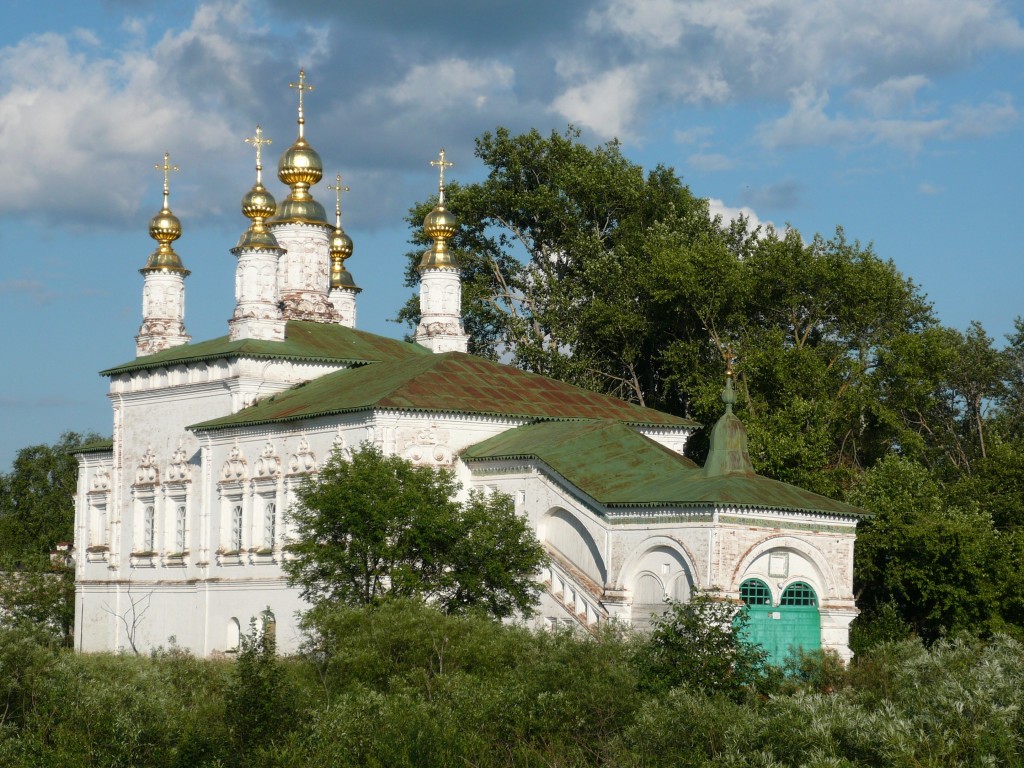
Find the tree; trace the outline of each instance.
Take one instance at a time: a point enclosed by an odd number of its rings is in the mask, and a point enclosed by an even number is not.
[[[36,632],[46,636],[55,644],[67,646],[72,645],[74,622],[74,569],[66,564],[52,561],[49,556],[35,555],[29,557],[0,559],[0,622],[16,625],[30,625]]]
[[[352,605],[376,603],[389,596],[427,599],[448,614],[482,610],[498,618],[532,611],[541,590],[536,578],[546,556],[526,522],[516,515],[510,498],[500,494],[485,496],[475,491],[465,504],[453,500],[460,487],[450,470],[419,466],[397,456],[384,456],[378,448],[364,443],[347,462],[337,453],[297,491],[297,502],[290,512],[297,540],[289,546],[293,557],[284,564],[292,584],[300,585],[303,597],[314,603],[339,602]]]
[[[66,432],[55,445],[33,445],[19,450],[10,473],[0,474],[0,554],[18,557],[31,554],[48,555],[59,542],[70,542],[73,538],[74,498],[77,487],[78,466],[73,453],[75,449],[97,439],[97,435]]]
[[[777,675],[768,662],[767,654],[760,646],[749,641],[746,635],[747,617],[744,610],[731,603],[704,594],[695,596],[689,602],[669,601],[668,610],[653,619],[653,631],[639,643],[638,662],[645,685],[656,692],[683,685],[710,694],[723,694],[732,698],[742,698],[752,693],[769,689],[777,680]]]

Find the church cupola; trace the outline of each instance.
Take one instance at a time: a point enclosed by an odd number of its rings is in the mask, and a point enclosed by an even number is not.
[[[329,322],[337,320],[334,308],[328,300],[329,280],[329,243],[332,227],[328,224],[323,206],[313,198],[310,188],[322,179],[323,167],[319,154],[310,146],[304,135],[304,94],[313,90],[313,85],[307,83],[304,70],[300,70],[298,82],[288,84],[298,90],[298,138],[282,155],[278,165],[278,178],[290,188],[289,194],[278,206],[268,226],[285,252],[279,263],[279,292],[285,318]]]
[[[704,473],[709,476],[721,476],[737,474],[755,474],[749,455],[746,429],[740,419],[732,412],[737,399],[733,386],[733,373],[731,356],[727,363],[726,384],[721,396],[726,409],[712,430],[709,450],[704,467]]]
[[[455,165],[446,160],[445,151],[442,147],[438,160],[431,161],[431,165],[439,168],[439,186],[438,203],[424,219],[424,233],[434,241],[432,247],[425,252],[417,268],[420,273],[420,320],[413,340],[437,353],[452,351],[467,352],[469,338],[465,333],[461,317],[461,280],[458,264],[448,242],[458,230],[455,216],[445,208],[444,170]]]
[[[185,330],[184,321],[184,279],[189,273],[171,244],[181,236],[181,223],[169,208],[169,172],[178,170],[178,166],[170,164],[169,153],[165,153],[163,164],[154,167],[163,172],[163,204],[161,210],[150,220],[149,234],[159,244],[140,272],[144,277],[142,314],[143,321],[136,339],[136,355],[140,357],[156,353],[168,348],[187,343],[190,339]]]
[[[346,268],[344,263],[353,253],[353,241],[345,232],[341,224],[341,193],[350,191],[350,187],[341,185],[341,177],[339,173],[336,177],[336,185],[329,185],[328,189],[336,192],[336,218],[335,229],[330,240],[329,250],[331,263],[329,298],[337,314],[339,324],[352,328],[356,327],[356,295],[362,290],[355,285],[352,276]]]
[[[278,275],[279,261],[284,251],[264,222],[276,212],[276,202],[273,196],[262,184],[262,146],[270,144],[272,140],[263,136],[261,127],[257,124],[254,137],[244,139],[255,147],[256,155],[256,183],[242,198],[241,211],[252,222],[231,252],[237,257],[236,280],[236,306],[229,324],[231,340],[256,339],[280,341],[284,339],[285,323],[279,305]]]

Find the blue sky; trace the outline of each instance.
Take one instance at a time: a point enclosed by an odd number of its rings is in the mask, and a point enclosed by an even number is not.
[[[1024,180],[1021,115],[1024,42],[1021,5],[997,0],[559,0],[360,1],[229,0],[195,3],[140,0],[5,0],[0,12],[0,313],[6,371],[0,379],[0,470],[8,468],[19,446],[55,441],[63,430],[110,432],[110,408],[98,370],[132,359],[141,310],[141,267],[154,247],[146,223],[160,205],[161,177],[153,168],[167,150],[182,170],[172,175],[171,204],[185,231],[175,247],[188,268],[186,325],[195,340],[224,335],[233,306],[234,244],[247,223],[237,205],[253,179],[253,151],[242,142],[259,122],[272,140],[267,167],[295,138],[295,95],[287,86],[302,65],[316,89],[307,99],[307,137],[323,158],[328,179],[339,171],[353,191],[345,198],[345,227],[356,245],[349,267],[360,287],[359,326],[396,337],[404,330],[390,321],[410,291],[402,287],[408,206],[432,193],[437,178],[428,164],[442,144],[456,164],[449,176],[467,182],[483,175],[472,154],[472,138],[492,128],[562,130],[573,122],[591,143],[618,136],[628,157],[646,166],[665,162],[726,217],[743,208],[757,220],[830,235],[837,225],[896,264],[928,293],[942,322],[962,329],[976,319],[1000,342],[1023,310],[1024,262],[1018,229]],[[322,182],[313,192],[330,210],[332,198]],[[270,172],[273,193],[285,194]]]

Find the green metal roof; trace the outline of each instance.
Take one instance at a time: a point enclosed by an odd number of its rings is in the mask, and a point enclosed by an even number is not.
[[[251,339],[232,341],[226,336],[193,344],[184,344],[101,371],[101,375],[110,376],[140,370],[215,359],[245,357],[261,359],[276,359],[315,362],[360,364],[386,362],[431,355],[429,350],[417,345],[338,325],[301,321],[287,321],[284,341],[255,340]]]
[[[590,422],[559,423],[553,422],[529,424],[501,434],[468,448],[461,456],[465,461],[527,458],[540,460],[574,486],[606,506],[686,506],[715,505],[819,512],[857,517],[864,513],[856,507],[751,473],[733,473],[722,476],[710,476],[690,460],[668,449],[620,422],[602,420]]]
[[[96,440],[82,445],[69,451],[72,454],[98,453],[111,452],[113,449],[113,439],[105,439],[103,440]]]
[[[467,413],[535,419],[612,419],[628,423],[680,428],[698,426],[695,422],[580,388],[546,377],[463,353],[450,352],[412,357],[401,361],[338,371],[280,393],[229,416],[193,425],[189,429],[208,430],[296,420],[373,408],[454,413]]]

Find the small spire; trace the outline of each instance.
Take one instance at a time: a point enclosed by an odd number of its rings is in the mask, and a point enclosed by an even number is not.
[[[163,172],[163,210],[169,210],[169,173],[172,171],[176,172],[179,171],[179,167],[170,163],[170,157],[169,152],[165,152],[163,164],[158,164],[153,167]]]
[[[733,389],[734,367],[734,362],[735,358],[731,348],[726,348],[726,380],[725,387],[722,393],[721,398],[726,407],[726,412],[731,414],[733,405],[737,402],[737,398]]]
[[[305,91],[314,91],[314,86],[306,83],[304,69],[300,68],[298,82],[296,83],[289,83],[289,88],[296,88],[298,91],[298,114],[299,138],[304,138],[304,114],[303,105],[304,101],[303,96]]]
[[[444,206],[444,178],[445,168],[454,167],[454,163],[446,160],[446,152],[442,146],[439,153],[439,160],[432,160],[430,164],[434,167],[439,167],[439,206]]]
[[[336,229],[341,230],[341,197],[342,193],[351,191],[350,186],[342,186],[342,177],[340,173],[336,175],[336,185],[328,185],[328,189],[336,192]]]
[[[262,146],[272,144],[272,139],[268,138],[264,139],[263,136],[261,126],[257,124],[254,137],[247,137],[244,141],[251,144],[255,147],[256,155],[256,175],[257,185],[262,185],[262,157],[261,152]]]

